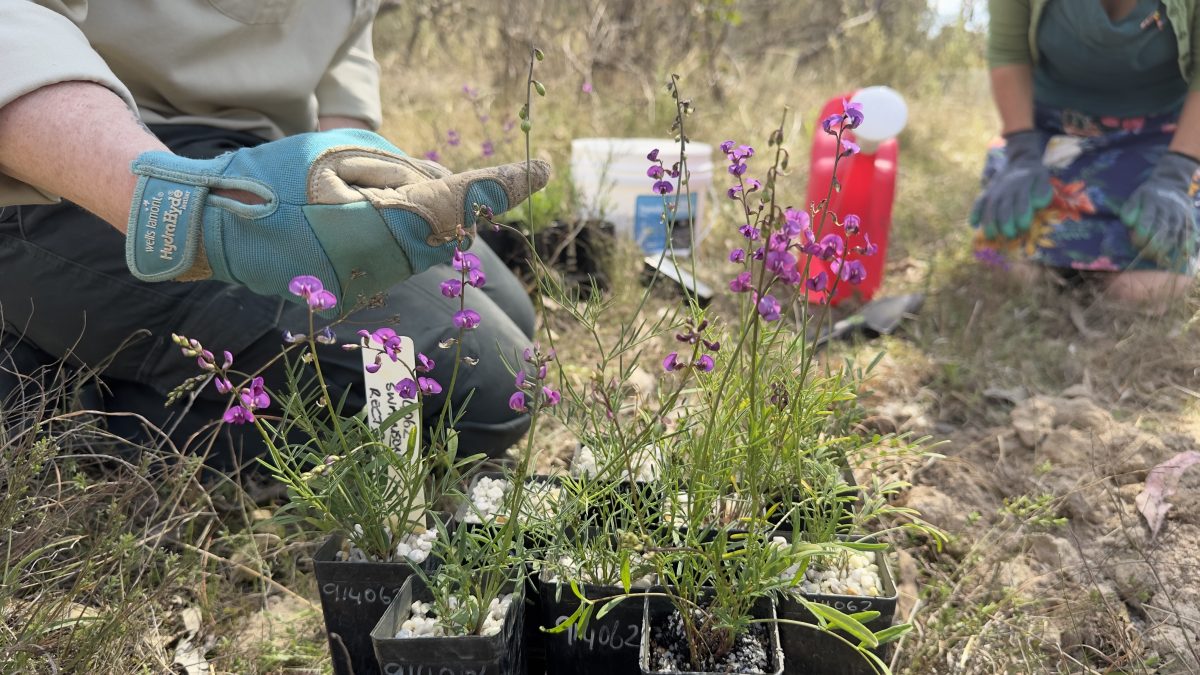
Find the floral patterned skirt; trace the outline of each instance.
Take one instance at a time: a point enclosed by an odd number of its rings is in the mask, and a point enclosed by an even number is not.
[[[1035,126],[1050,136],[1043,161],[1050,170],[1053,193],[1051,204],[1035,213],[1029,232],[1016,239],[986,239],[981,229],[976,232],[974,246],[977,259],[1001,267],[1012,261],[1028,261],[1058,268],[1106,271],[1163,270],[1156,262],[1141,255],[1130,239],[1128,227],[1117,217],[1122,205],[1151,172],[1160,156],[1166,152],[1177,125],[1178,113],[1132,118],[1093,117],[1072,111],[1036,107]],[[989,149],[983,175],[984,186],[1005,164],[1003,140]],[[1171,270],[1194,275],[1198,266],[1197,250],[1192,250],[1186,270]],[[1196,200],[1198,183],[1194,176],[1189,192]],[[1200,201],[1197,202],[1197,219],[1200,223]]]

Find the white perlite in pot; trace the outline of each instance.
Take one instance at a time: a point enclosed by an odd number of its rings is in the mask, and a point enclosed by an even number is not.
[[[507,479],[486,477],[480,478],[472,488],[470,496],[473,506],[463,517],[463,522],[478,524],[482,522],[505,523],[508,515],[499,513],[511,488],[511,483]],[[562,489],[557,485],[548,482],[530,481],[526,483],[526,497],[522,512],[534,518],[545,518],[551,516],[556,512]]]
[[[432,603],[416,601],[411,605],[409,618],[405,620],[395,634],[395,638],[436,637],[447,637],[446,633],[436,617],[431,615],[433,608]],[[513,598],[512,594],[507,594],[499,598],[492,600],[479,634],[484,637],[498,634],[503,626],[504,618]],[[450,598],[451,608],[458,606],[458,598]],[[477,603],[473,595],[470,600]]]
[[[619,459],[598,457],[596,452],[586,445],[580,445],[574,457],[570,469],[572,476],[591,478],[603,473],[612,477],[626,478],[629,467],[625,466],[624,461]],[[655,480],[658,476],[659,462],[662,452],[657,446],[646,446],[634,456],[632,462],[633,480],[639,482],[647,482]]]
[[[872,553],[855,551],[843,553],[834,558],[822,559],[811,561],[797,587],[803,593],[808,595],[821,594],[878,597],[882,595],[882,583],[879,567]],[[782,573],[780,577],[789,579],[795,576],[799,568],[798,563]],[[782,546],[788,546],[787,540],[781,537],[773,537],[772,542]]]
[[[427,529],[422,527],[419,531],[413,530],[396,544],[393,560],[400,560],[407,559],[414,563],[420,564],[427,560],[431,552],[434,541],[437,537],[437,530],[432,528]],[[340,561],[357,562],[367,562],[368,558],[363,551],[347,542],[348,550],[341,550],[337,552],[336,559]]]

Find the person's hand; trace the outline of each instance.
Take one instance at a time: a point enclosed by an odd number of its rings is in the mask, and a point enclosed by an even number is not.
[[[987,239],[1005,238],[1013,239],[1029,230],[1035,211],[1045,207],[1051,202],[1052,194],[1049,172],[1043,164],[1044,141],[1041,133],[1035,129],[1007,134],[1005,147],[1006,165],[993,176],[975,203],[970,218],[971,224],[982,228]]]
[[[1148,258],[1173,271],[1183,270],[1196,247],[1196,208],[1189,191],[1192,180],[1200,164],[1196,159],[1176,152],[1167,152],[1158,162],[1147,180],[1136,189],[1120,210],[1120,218],[1130,229],[1131,242]]]
[[[459,237],[473,235],[477,204],[499,215],[527,198],[530,190],[524,162],[455,174],[435,162],[409,157],[379,135],[367,131],[344,129],[294,136],[206,160],[194,160],[159,151],[141,154],[131,166],[139,178],[131,206],[126,243],[127,264],[135,276],[146,281],[216,279],[243,285],[258,293],[295,299],[288,291],[289,282],[298,275],[316,275],[341,302],[349,294],[372,295],[451,257]],[[539,190],[548,181],[549,164],[535,160],[532,164],[532,190]],[[224,195],[248,192],[264,201],[254,205]]]

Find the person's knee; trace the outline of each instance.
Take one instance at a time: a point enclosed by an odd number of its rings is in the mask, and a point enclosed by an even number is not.
[[[1190,289],[1195,282],[1191,276],[1162,271],[1130,271],[1116,274],[1106,287],[1105,294],[1111,300],[1151,314],[1162,314],[1176,301],[1180,300]]]

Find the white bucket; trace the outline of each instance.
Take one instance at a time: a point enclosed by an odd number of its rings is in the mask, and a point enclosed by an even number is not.
[[[705,217],[713,179],[712,145],[690,142],[686,149],[689,173],[688,184],[681,187],[689,199],[682,199],[675,191],[665,196],[668,205],[675,206],[674,222],[668,227],[664,226],[664,197],[652,191],[654,180],[646,174],[651,162],[645,157],[657,147],[664,168],[669,171],[679,159],[679,144],[669,139],[631,138],[583,138],[572,141],[571,171],[578,204],[578,217],[605,220],[614,224],[615,231],[636,241],[647,254],[657,254],[669,247],[675,256],[686,256],[703,238],[710,227]]]

